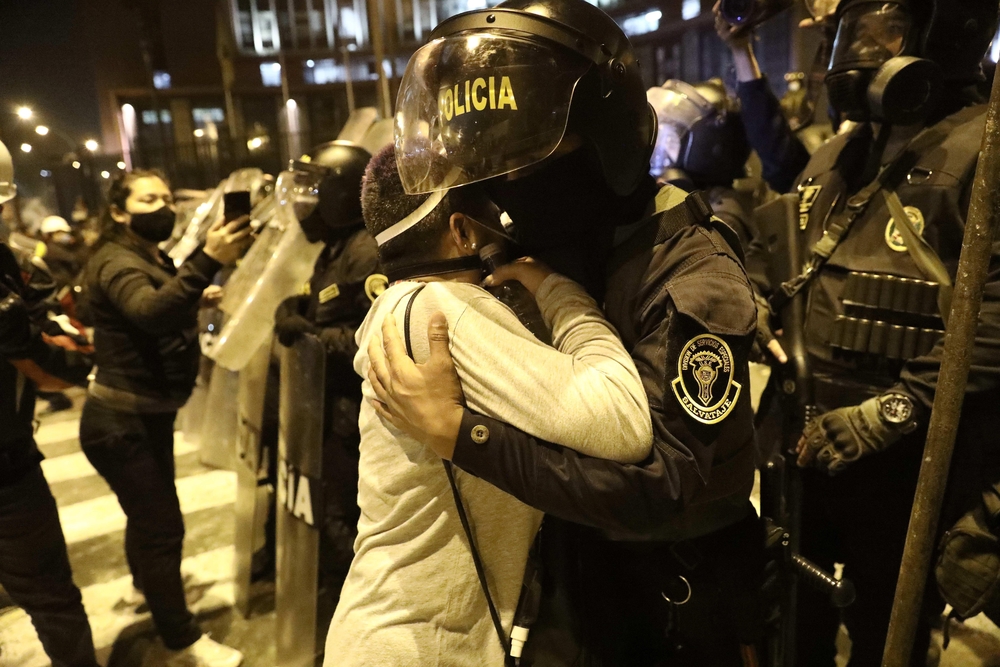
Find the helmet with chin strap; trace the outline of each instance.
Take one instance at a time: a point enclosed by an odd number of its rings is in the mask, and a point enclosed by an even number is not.
[[[593,155],[605,182],[619,196],[633,192],[647,172],[656,130],[656,116],[648,105],[638,62],[624,31],[606,14],[584,0],[507,0],[494,8],[466,12],[443,21],[432,33],[430,42],[416,52],[409,63],[398,94],[395,134],[401,181],[409,194],[423,193],[494,178],[541,162],[552,156],[566,134],[577,135]],[[439,168],[442,158],[448,168]]]
[[[668,169],[680,169],[696,187],[731,186],[733,181],[745,174],[745,164],[751,151],[737,103],[731,98],[720,80],[714,79],[693,85],[677,80],[668,80],[661,86],[649,89],[646,95],[657,114],[659,125],[655,148],[651,161],[651,174],[662,177]]]
[[[962,86],[982,80],[981,62],[996,32],[999,6],[990,0],[843,0],[837,8],[838,30],[826,79],[831,105],[851,120],[862,121],[872,120],[896,124],[909,124],[921,121],[934,106],[945,85]]]

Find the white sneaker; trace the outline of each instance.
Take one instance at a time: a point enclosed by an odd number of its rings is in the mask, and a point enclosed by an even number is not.
[[[244,656],[240,651],[212,640],[207,634],[203,634],[195,643],[186,648],[179,651],[168,651],[168,657],[166,661],[167,667],[237,667],[242,663]]]

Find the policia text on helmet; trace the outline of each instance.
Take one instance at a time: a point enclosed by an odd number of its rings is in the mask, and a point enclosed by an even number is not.
[[[980,0],[894,0],[890,1],[844,0],[837,8],[838,27],[826,81],[832,106],[849,120],[905,125],[940,118],[962,105],[956,102],[958,92],[982,79],[981,59],[993,36],[997,14],[996,3]]]
[[[655,115],[647,102],[638,64],[626,37],[610,17],[586,2],[511,0],[491,9],[465,13],[444,21],[410,61],[397,99],[396,148],[402,183],[411,195],[483,181],[497,204],[509,214],[524,248],[593,288],[595,281],[545,251],[577,244],[574,256],[586,255],[587,229],[599,224],[608,235],[615,222],[635,219],[656,191],[647,171],[656,131]],[[584,260],[593,266],[595,257]]]

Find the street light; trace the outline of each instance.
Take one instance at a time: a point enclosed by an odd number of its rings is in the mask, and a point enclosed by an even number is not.
[[[99,149],[99,145],[97,141],[93,139],[89,139],[85,141],[84,145],[87,150],[94,152]]]
[[[121,170],[125,170],[127,165],[124,161],[118,161],[116,167]]]
[[[103,179],[107,179],[110,178],[110,172],[109,172],[105,170],[101,172],[101,176]]]
[[[25,153],[30,153],[32,149],[32,148],[31,144],[26,143],[22,143],[20,147],[21,151]]]
[[[46,136],[49,132],[49,127],[42,125],[38,125],[35,129],[36,133],[41,136]]]
[[[80,169],[82,164],[78,161],[72,161],[71,166],[75,169]]]
[[[21,106],[15,111],[18,117],[23,120],[28,120],[32,118],[33,112],[30,108],[25,106]]]

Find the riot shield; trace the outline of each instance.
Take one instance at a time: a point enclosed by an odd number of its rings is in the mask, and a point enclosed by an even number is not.
[[[332,609],[320,609],[322,602],[319,587],[320,530],[323,524],[322,481],[322,454],[324,423],[325,348],[318,338],[305,334],[291,347],[282,349],[279,414],[279,442],[277,480],[276,577],[277,667],[302,667],[313,664],[322,652],[327,627],[332,616]]]
[[[377,153],[384,147],[394,142],[394,120],[390,118],[379,121],[373,124],[368,130],[359,144],[373,156]]]
[[[373,107],[362,107],[351,112],[347,121],[337,136],[337,140],[348,141],[359,145],[365,135],[376,121],[378,117],[378,111]]]
[[[267,521],[271,491],[268,484],[270,454],[268,450],[278,443],[268,442],[265,427],[265,407],[272,347],[270,338],[259,348],[239,374],[237,398],[238,418],[235,465],[237,476],[237,491],[235,505],[235,607],[247,618],[250,610],[250,587],[252,579],[254,554],[266,545],[265,526]]]
[[[237,405],[233,398],[238,392],[239,374],[216,364],[213,368],[204,412],[204,419],[201,431],[199,459],[204,464],[218,468],[232,470],[236,443],[237,419]]]
[[[223,210],[225,193],[233,189],[242,190],[249,189],[251,193],[251,201],[256,204],[266,197],[268,188],[266,176],[262,170],[255,168],[242,168],[234,171],[195,209],[180,240],[169,250],[168,255],[178,267],[205,241],[208,230],[221,214]]]
[[[238,370],[244,367],[252,355],[271,334],[274,323],[274,313],[281,301],[300,292],[304,284],[312,274],[314,264],[323,248],[323,243],[310,243],[305,236],[294,213],[291,192],[295,186],[291,172],[282,172],[275,187],[274,205],[269,219],[262,222],[258,237],[230,279],[220,308],[229,316],[212,350],[211,357],[219,364],[229,369]]]

